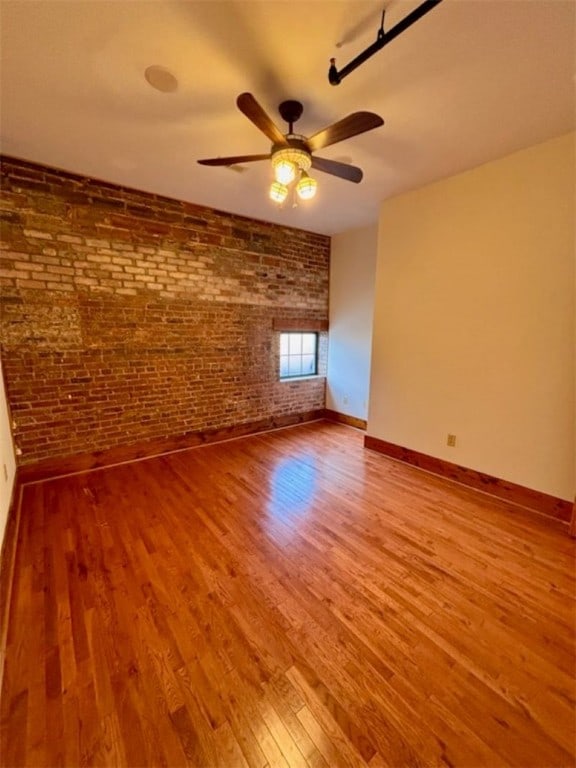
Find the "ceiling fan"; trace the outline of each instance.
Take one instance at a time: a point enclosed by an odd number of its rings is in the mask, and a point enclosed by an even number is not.
[[[270,196],[275,202],[282,203],[288,194],[288,185],[297,179],[296,190],[301,199],[309,199],[315,195],[317,182],[307,174],[310,168],[356,183],[362,181],[363,173],[359,167],[312,155],[315,151],[381,126],[384,122],[380,116],[367,111],[355,112],[309,137],[294,133],[293,124],[302,116],[303,106],[300,102],[292,100],[283,101],[279,106],[279,113],[289,126],[288,132],[284,135],[251,93],[242,93],[237,99],[237,108],[273,143],[270,152],[266,154],[231,156],[197,160],[200,164],[210,166],[228,166],[271,159],[275,177],[270,190]]]

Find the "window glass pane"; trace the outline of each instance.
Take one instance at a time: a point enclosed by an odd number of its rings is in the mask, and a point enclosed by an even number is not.
[[[302,355],[302,371],[303,375],[311,375],[315,373],[315,355]]]
[[[292,376],[301,374],[301,356],[292,356],[288,358],[289,362],[289,375],[293,375]]]
[[[302,334],[292,333],[289,336],[289,348],[290,354],[300,354],[302,350]]]
[[[288,335],[284,333],[280,333],[280,355],[284,355],[288,353]]]
[[[280,376],[287,376],[289,373],[289,363],[288,365],[289,358],[287,357],[281,357],[280,360]]]
[[[315,354],[316,350],[316,335],[311,333],[302,334],[302,338],[303,344],[302,349],[303,353],[308,354]]]

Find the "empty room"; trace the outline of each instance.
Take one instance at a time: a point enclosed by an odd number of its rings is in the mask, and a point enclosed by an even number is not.
[[[559,0],[0,0],[0,765],[4,768],[185,768],[576,768],[576,151],[576,2]]]

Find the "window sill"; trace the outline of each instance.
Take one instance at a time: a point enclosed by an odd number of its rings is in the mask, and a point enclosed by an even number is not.
[[[325,379],[327,376],[320,374],[314,374],[316,375],[301,376],[287,377],[283,378],[279,378],[279,383],[287,383],[304,381],[313,380]]]

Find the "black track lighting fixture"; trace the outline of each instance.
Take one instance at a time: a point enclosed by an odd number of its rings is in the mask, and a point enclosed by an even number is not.
[[[351,72],[422,17],[440,3],[443,0],[425,0],[424,2],[387,32],[384,32],[384,20],[385,10],[382,14],[381,26],[378,32],[376,41],[339,71],[336,66],[336,60],[332,57],[328,77],[330,84],[337,85]]]

